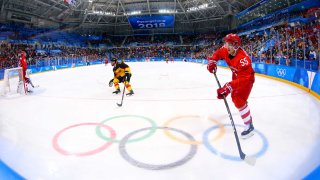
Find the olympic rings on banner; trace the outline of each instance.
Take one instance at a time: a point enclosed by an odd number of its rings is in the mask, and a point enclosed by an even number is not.
[[[236,161],[242,161],[242,159],[238,156],[234,156],[225,154],[221,152],[220,152],[209,143],[208,136],[210,132],[218,128],[218,126],[214,126],[205,131],[205,132],[203,136],[203,140],[204,144],[207,148],[210,151],[215,154],[225,159]],[[266,151],[268,147],[268,142],[266,138],[262,133],[255,129],[255,134],[258,134],[261,138],[263,143],[263,147],[254,155],[255,157],[259,157],[263,155]],[[235,126],[245,127],[243,125],[239,125],[235,124]],[[229,124],[224,124],[224,126],[232,126]]]
[[[176,141],[186,144],[192,144],[199,145],[203,143],[202,141],[198,141],[194,140],[195,141],[186,140],[179,138],[173,135],[166,129],[165,128],[164,132],[167,136]],[[212,139],[213,141],[218,139],[222,137],[222,136],[225,132],[224,126],[216,120],[212,118],[208,117],[211,121],[217,124],[218,124],[219,130],[218,135],[216,136]],[[178,116],[170,119],[164,123],[164,127],[169,127],[169,124],[174,121],[178,119],[187,118],[200,118],[200,116],[198,115],[186,115],[184,116]]]
[[[112,143],[113,142],[106,142],[105,144],[98,148],[87,152],[78,153],[72,152],[62,149],[58,143],[58,140],[62,133],[72,128],[80,126],[89,125],[100,126],[106,129],[110,132],[110,138],[113,139],[116,137],[116,134],[114,130],[110,127],[109,126],[97,123],[82,123],[80,124],[76,124],[65,128],[58,132],[54,137],[52,141],[53,146],[55,150],[64,155],[69,155],[82,156],[86,156],[95,154],[100,152],[104,150],[109,147]]]
[[[281,77],[284,77],[286,74],[286,69],[280,68],[276,68],[277,75]]]
[[[131,164],[138,167],[151,170],[160,170],[169,169],[184,164],[194,157],[197,151],[197,145],[191,145],[189,152],[181,159],[175,162],[169,163],[170,164],[156,165],[140,162],[134,159],[127,153],[126,146],[127,143],[132,136],[140,132],[151,129],[153,127],[148,127],[150,128],[143,128],[132,132],[127,135],[120,141],[119,145],[119,149],[121,156]],[[176,128],[163,127],[159,127],[156,129],[161,129],[175,131],[180,133],[187,137],[190,141],[195,141],[195,139],[189,134],[181,130],[175,129]]]
[[[109,121],[114,119],[126,117],[134,117],[143,119],[148,121],[151,125],[150,131],[145,135],[141,137],[134,139],[128,141],[128,143],[133,142],[140,141],[149,137],[153,134],[154,134],[156,130],[156,126],[157,126],[155,122],[151,119],[143,116],[133,115],[121,115],[119,116],[115,116],[107,119],[101,122],[100,124],[104,124]],[[97,126],[96,131],[97,135],[101,138],[107,141],[114,142],[120,142],[120,140],[115,139],[111,137],[107,137],[103,135],[100,129],[100,126]]]

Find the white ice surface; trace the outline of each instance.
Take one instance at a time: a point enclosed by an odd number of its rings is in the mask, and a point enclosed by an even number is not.
[[[107,85],[113,75],[111,66],[99,65],[67,69],[31,75],[34,84],[39,85],[30,96],[0,97],[0,158],[13,169],[26,178],[32,180],[69,179],[85,180],[90,179],[127,180],[131,179],[148,180],[197,180],[230,179],[301,179],[320,163],[320,102],[306,92],[287,84],[257,76],[251,95],[248,100],[255,128],[268,139],[267,151],[257,159],[256,165],[252,167],[241,161],[232,161],[213,154],[201,143],[203,134],[207,129],[218,124],[231,124],[223,101],[216,99],[217,85],[213,75],[207,72],[206,67],[200,64],[177,62],[167,64],[163,62],[152,62],[144,63],[129,63],[133,74],[131,84],[135,94],[131,97],[124,97],[123,106],[119,108],[115,103],[120,103],[121,95],[113,95],[114,88]],[[53,148],[53,138],[61,130],[70,126],[85,123],[99,123],[109,118],[121,116],[104,123],[115,130],[118,141],[131,132],[151,125],[143,118],[132,117],[135,115],[150,118],[160,127],[170,120],[169,126],[186,132],[193,136],[200,144],[194,157],[189,161],[182,165],[164,170],[149,170],[135,166],[126,161],[119,153],[119,143],[115,142],[109,147],[98,153],[86,156],[63,155]],[[167,164],[180,160],[188,153],[191,146],[174,140],[161,129],[157,129],[153,135],[140,141],[126,144],[126,150],[131,157],[140,162],[157,165]],[[96,134],[96,125],[82,125],[64,131],[59,138],[59,145],[67,151],[79,153],[95,149],[107,143]],[[223,153],[238,157],[238,151],[232,129],[226,125],[221,136],[215,139],[220,129],[210,132],[211,145]],[[243,151],[248,155],[253,155],[263,147],[261,137],[256,134],[248,140],[240,140]],[[242,121],[229,96],[227,99],[239,134],[241,130]],[[231,70],[219,68],[217,74],[222,85],[231,80]],[[183,140],[188,140],[185,136],[178,132],[169,131],[173,136]],[[150,131],[143,131],[132,135],[132,139],[142,137]],[[101,132],[107,136],[109,132],[102,128]]]

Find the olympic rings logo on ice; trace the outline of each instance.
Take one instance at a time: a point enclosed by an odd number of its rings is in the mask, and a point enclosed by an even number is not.
[[[284,77],[286,74],[286,69],[278,68],[276,68],[277,75],[281,77]]]
[[[192,118],[201,118],[200,116],[194,115],[177,116],[166,121],[162,127],[158,127],[154,120],[147,117],[136,115],[122,115],[108,118],[100,123],[82,123],[69,126],[56,133],[52,141],[53,148],[62,155],[69,155],[80,156],[78,157],[93,155],[103,151],[115,143],[119,144],[118,148],[121,155],[124,159],[132,165],[142,168],[152,170],[159,170],[168,169],[185,164],[187,162],[193,158],[197,152],[198,146],[203,145],[212,153],[222,158],[234,161],[241,161],[240,157],[236,155],[229,155],[225,153],[219,152],[218,148],[215,148],[212,143],[222,138],[225,133],[225,127],[230,127],[230,124],[222,124],[212,118],[208,118],[214,125],[202,133],[202,141],[198,141],[189,133],[177,128],[169,127],[174,121]],[[189,151],[179,160],[165,164],[153,164],[141,162],[135,159],[129,155],[127,147],[128,144],[144,140],[151,137],[157,130],[162,130],[167,137],[181,144],[185,144],[190,145]],[[95,149],[84,152],[74,152],[66,150],[62,146],[61,142],[59,140],[64,133],[69,130],[81,126],[91,126],[95,127],[95,133],[100,138],[103,143],[101,146]],[[116,119],[120,119],[123,118],[135,118],[146,121],[150,126],[132,131],[120,139],[117,139],[116,131],[106,123]],[[262,143],[262,147],[259,151],[255,153],[256,158],[262,156],[266,151],[268,147],[268,142],[264,135],[255,129],[256,134],[260,137]],[[148,132],[137,138],[136,134],[146,131]],[[217,131],[212,138],[208,135],[214,131]],[[68,146],[72,146],[69,142]]]

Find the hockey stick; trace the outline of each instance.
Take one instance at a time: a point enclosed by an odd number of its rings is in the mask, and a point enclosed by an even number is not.
[[[124,84],[124,85],[122,97],[120,105],[119,103],[117,103],[118,107],[121,107],[123,103],[124,96],[125,92],[125,83],[124,83],[126,79],[125,77],[123,84]]]
[[[236,141],[240,157],[240,158],[250,165],[254,166],[256,161],[256,158],[253,156],[248,156],[245,154],[243,152],[241,148],[241,147],[237,133],[236,127],[235,127],[232,115],[231,114],[230,109],[227,102],[226,97],[223,95],[224,102],[228,112],[229,117],[231,121],[232,126],[233,128]],[[217,83],[219,87],[220,89],[221,87],[221,85],[217,77],[216,73],[213,73],[217,82]]]
[[[32,87],[33,88],[37,88],[41,86],[37,85],[34,85],[32,82],[30,77],[28,77],[26,83],[31,85]]]

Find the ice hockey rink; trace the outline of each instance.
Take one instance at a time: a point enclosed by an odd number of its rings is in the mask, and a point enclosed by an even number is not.
[[[80,67],[30,75],[33,83],[38,86],[31,95],[0,97],[0,156],[2,161],[23,177],[32,180],[69,179],[86,180],[127,180],[131,179],[148,180],[197,180],[230,179],[302,179],[320,164],[320,102],[307,92],[288,84],[257,75],[253,89],[248,101],[256,132],[251,138],[240,141],[243,152],[258,159],[253,167],[240,159],[230,120],[224,102],[216,98],[217,83],[213,75],[209,73],[204,65],[186,62],[133,62],[129,64],[133,74],[131,80],[134,96],[124,98],[122,108],[116,105],[121,102],[122,94],[113,96],[114,87],[109,87],[108,82],[113,76],[111,64]],[[242,131],[243,123],[237,110],[228,96],[228,101],[238,133]],[[231,80],[230,69],[218,68],[217,76],[222,84]],[[121,83],[120,87],[122,92],[123,87]]]

